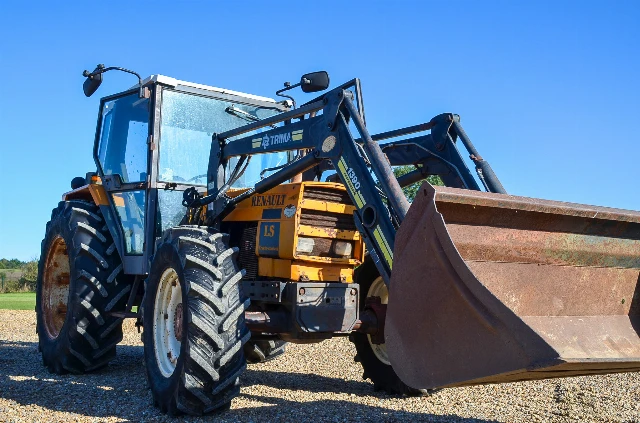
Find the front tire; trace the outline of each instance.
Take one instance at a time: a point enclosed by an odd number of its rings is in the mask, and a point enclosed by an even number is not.
[[[374,344],[368,334],[353,332],[350,336],[350,340],[354,343],[357,353],[354,360],[363,366],[363,379],[370,379],[374,385],[374,390],[378,391],[382,390],[390,394],[398,394],[410,396],[418,396],[428,394],[428,390],[420,390],[411,387],[402,382],[390,364],[387,354],[385,344]],[[360,311],[364,310],[365,302],[367,297],[380,297],[382,304],[388,303],[388,292],[386,286],[374,264],[371,260],[367,260],[354,271],[354,281],[360,285],[360,292],[368,294],[361,296]]]
[[[37,332],[44,365],[53,373],[62,374],[69,372],[80,374],[102,367],[115,357],[117,344],[122,340],[122,318],[110,316],[110,312],[124,310],[131,286],[122,276],[122,264],[114,243],[98,207],[85,201],[74,200],[60,203],[52,212],[51,220],[47,224],[40,257],[36,293]]]
[[[239,394],[239,375],[247,368],[242,346],[251,336],[244,322],[244,312],[250,302],[243,293],[240,281],[243,275],[235,261],[236,250],[228,247],[227,236],[208,228],[185,226],[168,230],[153,259],[145,291],[143,316],[144,330],[144,353],[148,379],[156,406],[169,415],[184,414],[200,415],[228,407],[232,399]]]

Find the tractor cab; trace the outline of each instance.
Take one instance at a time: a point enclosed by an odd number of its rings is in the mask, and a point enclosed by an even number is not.
[[[111,197],[105,207],[112,207],[121,230],[115,245],[123,259],[125,272],[135,274],[147,273],[149,258],[154,248],[145,248],[145,243],[153,243],[166,229],[178,225],[186,213],[182,205],[183,191],[193,186],[201,193],[207,192],[207,173],[213,135],[268,117],[289,109],[288,103],[262,97],[179,80],[161,75],[153,75],[141,81],[144,91],[137,85],[130,90],[101,99],[94,149],[94,160],[107,195]],[[263,170],[277,168],[287,163],[290,154],[286,152],[275,152],[254,157],[241,177],[235,182],[234,187],[241,188],[252,186],[267,174]],[[237,158],[228,161],[228,168],[233,169]]]

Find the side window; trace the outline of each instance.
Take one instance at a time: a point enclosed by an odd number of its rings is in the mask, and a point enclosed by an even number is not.
[[[160,237],[165,230],[179,225],[186,212],[186,208],[182,205],[183,191],[165,190],[158,190],[158,206],[156,216],[156,236]]]
[[[141,190],[134,191],[113,192],[112,197],[123,231],[126,254],[131,255],[139,255],[143,254],[144,248],[145,201],[145,191]]]
[[[138,94],[132,94],[111,101],[105,102],[102,109],[102,123],[100,139],[98,150],[98,159],[105,175],[118,174],[124,183],[145,181],[147,176],[147,143],[149,119],[149,99],[139,99]]]

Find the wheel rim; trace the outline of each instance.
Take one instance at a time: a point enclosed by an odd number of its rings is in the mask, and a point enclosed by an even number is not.
[[[388,290],[386,286],[382,277],[378,277],[370,286],[367,293],[367,297],[380,297],[382,304],[388,304]],[[372,350],[377,358],[382,362],[387,365],[391,365],[389,360],[385,343],[379,344],[374,344],[371,339],[371,335],[367,335],[368,340]]]
[[[62,237],[58,236],[52,242],[46,256],[42,279],[42,289],[41,308],[44,320],[44,326],[48,336],[52,339],[57,339],[66,319],[69,292],[70,276],[70,266],[68,253],[66,244]]]
[[[173,268],[169,268],[164,271],[159,282],[154,305],[154,321],[153,325],[154,341],[154,350],[158,367],[163,376],[170,377],[174,372],[180,354],[182,335],[183,316],[182,293],[180,281],[177,273]]]

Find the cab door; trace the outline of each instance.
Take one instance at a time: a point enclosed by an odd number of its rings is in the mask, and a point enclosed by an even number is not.
[[[147,225],[154,222],[147,222],[146,217],[154,213],[148,213],[149,197],[149,162],[150,150],[149,145],[152,114],[151,102],[149,98],[140,98],[137,90],[102,99],[94,156],[102,182],[110,200],[110,212],[105,214],[117,248],[123,260],[124,272],[128,274],[147,274],[149,252],[146,246]]]

